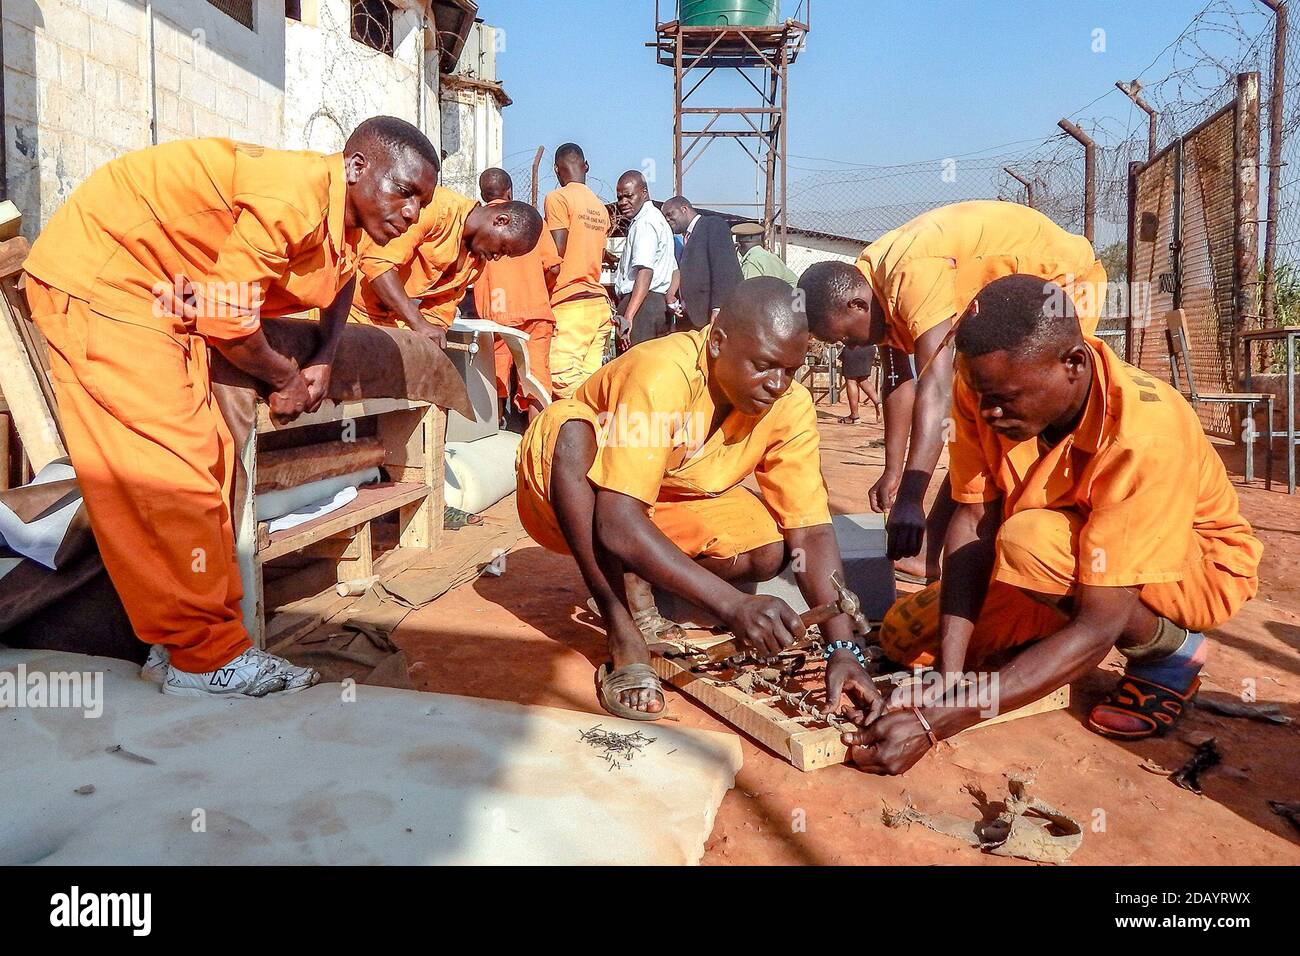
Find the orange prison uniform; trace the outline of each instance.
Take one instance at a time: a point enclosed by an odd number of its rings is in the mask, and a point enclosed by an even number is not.
[[[358,250],[360,272],[349,320],[364,324],[398,326],[399,318],[379,297],[372,287],[373,279],[394,268],[408,297],[419,300],[419,310],[426,321],[450,327],[467,289],[480,276],[484,261],[473,254],[464,241],[465,219],[478,204],[475,200],[440,186],[417,220],[406,232],[382,245],[364,236]]]
[[[883,344],[914,355],[916,339],[946,320],[956,322],[979,292],[992,281],[1011,274],[1031,274],[1060,284],[1072,298],[1084,332],[1094,333],[1105,301],[1106,273],[1086,238],[1066,232],[1041,213],[1020,204],[997,201],[968,201],[936,208],[885,234],[862,252],[856,263],[883,309],[888,330]]]
[[[556,397],[568,398],[601,364],[612,324],[612,310],[600,280],[602,257],[610,224],[607,211],[599,199],[585,184],[572,182],[549,193],[544,200],[545,228],[550,231],[567,230],[566,249],[550,300],[555,318],[555,335],[551,342],[550,367]]]
[[[35,242],[25,265],[32,317],[48,341],[51,375],[67,445],[104,563],[140,640],[169,646],[173,665],[199,673],[222,667],[250,645],[240,613],[241,591],[230,508],[236,447],[211,392],[207,344],[246,337],[259,328],[259,318],[329,305],[354,274],[356,233],[344,230],[345,186],[342,156],[266,149],[221,139],[182,140],[126,154],[96,170],[52,217]],[[187,321],[158,304],[154,287],[190,284],[201,314]]]
[[[1122,361],[1100,339],[1085,338],[1093,357],[1093,384],[1079,427],[1054,447],[1043,448],[1038,437],[1018,444],[995,434],[978,415],[978,399],[968,387],[958,387],[954,402],[955,438],[949,450],[953,497],[959,504],[1003,500],[993,579],[971,640],[971,661],[1055,633],[1066,621],[1061,614],[1024,594],[1067,595],[1081,585],[1138,588],[1141,601],[1154,613],[1199,632],[1223,624],[1257,591],[1262,546],[1239,511],[1238,500],[1221,460],[1202,431],[1197,415],[1177,391]],[[906,663],[921,662],[938,647],[938,588],[938,584],[903,599],[887,614],[882,642],[891,657]]]
[[[555,323],[546,281],[546,270],[560,264],[561,260],[550,232],[543,228],[538,242],[531,251],[519,257],[506,257],[485,262],[482,275],[474,286],[475,309],[479,316],[509,327],[520,329],[528,334],[527,349],[531,376],[537,379],[549,397],[551,386],[549,354]],[[497,391],[499,397],[506,397],[513,357],[503,337],[497,335],[494,347]]]
[[[570,399],[557,401],[538,416],[525,433],[517,457],[517,503],[523,527],[540,545],[559,553],[570,553],[549,498],[555,444],[561,427],[572,419],[589,422],[597,433],[598,451],[587,477],[596,485],[642,501],[655,525],[688,556],[727,558],[782,540],[783,531],[830,523],[828,499],[820,468],[819,439],[812,399],[806,387],[796,383],[761,416],[747,416],[733,410],[711,436],[707,434],[715,409],[708,388],[708,367],[705,347],[710,327],[645,342],[599,369]],[[750,474],[756,475],[761,497],[740,485]]]

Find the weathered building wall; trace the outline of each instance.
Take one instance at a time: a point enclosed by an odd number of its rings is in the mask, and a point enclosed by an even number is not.
[[[120,153],[180,137],[216,135],[278,143],[283,107],[284,69],[284,18],[281,0],[255,0],[253,31],[203,0],[51,0],[3,0],[7,190],[24,215],[24,232],[30,237],[90,171]]]

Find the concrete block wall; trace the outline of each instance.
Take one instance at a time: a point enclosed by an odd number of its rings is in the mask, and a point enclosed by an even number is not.
[[[92,170],[124,152],[183,137],[224,136],[280,148],[339,150],[348,132],[363,118],[384,112],[420,124],[437,144],[440,140],[437,56],[426,49],[421,14],[402,8],[394,16],[395,54],[390,57],[350,39],[350,0],[303,0],[303,22],[285,20],[283,0],[255,0],[252,31],[205,0],[109,0],[2,0],[5,85],[4,119],[8,193],[24,214],[24,233],[30,238]]]
[[[24,214],[24,233],[30,237],[91,171],[119,154],[147,146],[156,141],[194,136],[221,135],[279,145],[283,110],[283,6],[280,0],[257,0],[253,32],[204,0],[152,0],[152,41],[147,7],[139,0],[5,0],[3,7],[5,91],[4,115],[8,193]]]
[[[332,152],[340,150],[349,132],[363,119],[379,114],[396,116],[420,126],[438,145],[438,79],[435,51],[426,51],[420,12],[400,7],[393,16],[393,53],[392,57],[350,39],[350,0],[316,0],[304,3],[302,22],[288,21],[284,54],[288,95],[285,101],[284,147]],[[423,122],[419,114],[421,101],[425,106]]]

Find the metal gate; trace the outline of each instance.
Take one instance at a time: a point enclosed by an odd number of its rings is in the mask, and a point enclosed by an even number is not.
[[[1251,119],[1258,129],[1258,100],[1242,108],[1240,96],[1132,172],[1129,232],[1129,256],[1132,297],[1128,333],[1128,358],[1132,363],[1172,383],[1165,316],[1173,309],[1184,309],[1191,353],[1190,370],[1200,392],[1232,392],[1237,379],[1236,336],[1249,316],[1254,316],[1254,281],[1244,282],[1239,270],[1248,268],[1253,281],[1255,243],[1246,236],[1257,234],[1258,176],[1248,171],[1251,160],[1258,167],[1258,140],[1240,132]],[[1235,431],[1226,406],[1200,406],[1197,410],[1207,431],[1230,437]],[[1249,263],[1238,262],[1239,247],[1249,253]],[[1238,109],[1253,106],[1253,116],[1238,116]],[[1238,294],[1246,285],[1249,296]]]

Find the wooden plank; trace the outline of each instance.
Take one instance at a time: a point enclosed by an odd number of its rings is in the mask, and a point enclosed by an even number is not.
[[[261,451],[258,457],[257,493],[294,487],[308,482],[347,474],[384,464],[384,448],[379,438],[371,437],[348,442],[344,441],[324,442],[291,448]]]
[[[8,279],[21,272],[29,251],[29,246],[25,238],[19,236],[0,242],[0,280]]]
[[[10,435],[9,433],[10,417],[7,412],[0,412],[0,491],[10,489],[11,462]]]
[[[380,483],[360,487],[356,498],[345,507],[296,527],[272,533],[269,545],[258,554],[259,561],[265,562],[279,556],[300,550],[307,545],[365,523],[383,514],[423,501],[428,495],[428,489],[422,485],[410,483]]]
[[[371,524],[367,522],[358,529],[358,533],[348,542],[336,564],[336,577],[339,584],[370,577],[373,573],[373,558]]]
[[[356,601],[358,596],[341,596],[331,587],[310,597],[283,607],[266,623],[266,649],[273,653],[279,653]]]
[[[785,715],[783,711],[733,686],[715,683],[704,675],[694,674],[675,660],[662,656],[682,649],[671,642],[650,646],[652,666],[660,678],[697,702],[721,719],[784,758],[802,772],[844,763],[847,749],[840,740],[841,731],[834,727],[810,728]],[[1069,687],[1065,686],[1046,696],[1022,707],[996,716],[968,728],[963,733],[1005,722],[1065,708],[1069,703]],[[691,641],[692,646],[703,649],[727,639],[727,635],[708,635]]]
[[[431,407],[427,402],[395,398],[376,398],[354,401],[336,402],[327,398],[316,412],[305,413],[290,423],[278,424],[270,419],[269,406],[259,401],[258,408],[257,431],[262,433],[300,427],[315,424],[338,422],[373,415],[381,415],[396,411],[427,408]]]
[[[279,653],[304,636],[343,612],[360,598],[355,595],[339,595],[332,586],[311,596],[279,608],[266,624],[266,641],[270,652]],[[381,581],[390,580],[427,554],[422,550],[394,547],[374,560],[372,573],[377,574]]]
[[[1026,717],[1068,708],[1070,700],[1070,687],[1066,685],[1051,694],[1011,711],[1003,713],[983,721],[961,732],[963,733]]]
[[[679,650],[670,643],[651,646],[651,664],[659,677],[699,703],[721,719],[793,763],[794,751],[791,744],[794,737],[810,733],[809,729],[757,700],[736,687],[718,684],[663,656],[663,652]],[[844,758],[841,747],[840,762]]]
[[[37,330],[31,325],[24,297],[9,272],[9,277],[0,279],[0,389],[4,394],[25,453],[34,471],[38,471],[51,461],[67,455],[59,430],[53,391],[36,347]],[[20,270],[27,252],[26,240],[20,237],[0,243],[0,270],[11,268]]]
[[[432,550],[438,547],[443,529],[444,489],[444,443],[446,424],[446,411],[432,406],[423,415],[420,430],[421,452],[423,475],[422,485],[427,489],[428,494],[426,498],[403,509],[399,514],[400,544],[404,547],[413,547]]]
[[[235,530],[236,558],[242,582],[241,614],[245,628],[255,647],[262,648],[266,647],[266,624],[264,604],[262,568],[259,556],[265,526],[257,521],[254,490],[257,477],[256,429],[250,429],[240,453],[241,464],[245,474],[239,522]]]

